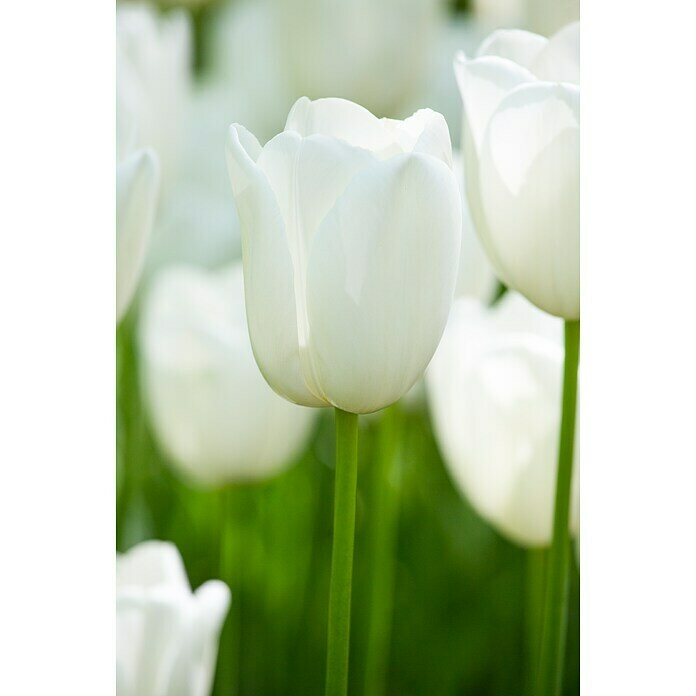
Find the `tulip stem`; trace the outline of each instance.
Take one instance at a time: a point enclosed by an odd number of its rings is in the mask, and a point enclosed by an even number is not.
[[[348,678],[351,598],[357,480],[357,460],[358,416],[335,408],[336,438],[336,459],[333,542],[329,604],[326,686],[325,696],[343,696],[347,694]]]
[[[566,634],[571,541],[569,527],[570,498],[572,475],[575,432],[578,364],[579,360],[580,321],[565,321],[565,352],[562,409],[552,544],[549,553],[546,580],[546,590],[539,663],[536,682],[537,688],[535,696],[558,696],[561,690]]]
[[[395,571],[395,547],[397,539],[399,508],[399,480],[398,443],[399,417],[398,408],[395,403],[383,412],[379,426],[378,454],[372,466],[372,491],[370,547],[368,553],[370,585],[368,604],[369,609],[364,696],[380,696],[385,692],[386,678],[389,654],[389,639],[391,630]]]
[[[544,589],[547,554],[546,548],[529,548],[526,553],[526,610],[527,647],[528,659],[528,694],[533,696],[537,664],[539,658],[540,638],[541,633],[544,602]]]

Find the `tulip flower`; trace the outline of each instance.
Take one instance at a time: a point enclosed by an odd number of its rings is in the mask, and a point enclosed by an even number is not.
[[[294,461],[305,446],[315,420],[316,411],[291,404],[273,392],[262,377],[254,360],[248,334],[244,303],[243,271],[240,262],[217,271],[207,271],[190,266],[171,266],[154,276],[143,302],[139,330],[142,390],[157,440],[179,473],[201,486],[217,486],[227,483],[262,479],[277,473]]]
[[[475,59],[469,60],[461,53],[454,65],[464,105],[464,128],[463,143],[467,194],[474,223],[483,245],[498,276],[507,286],[518,291],[543,310],[568,320],[578,320],[580,315],[579,262],[579,24],[568,25],[549,40],[525,31],[496,31],[482,44]]]
[[[226,584],[213,579],[192,592],[180,554],[172,543],[147,540],[125,553],[116,556],[116,650],[117,696],[208,696],[211,690],[215,667],[219,635],[230,604],[230,591]]]
[[[161,164],[163,188],[168,189],[177,168],[180,154],[179,148],[191,84],[191,28],[188,14],[182,9],[163,14],[147,4],[131,3],[118,3],[116,13],[116,72],[118,96],[123,105],[131,114],[136,126],[136,147],[150,146],[157,152]]]
[[[442,0],[353,0],[344,4],[329,0],[256,0],[252,3],[221,3],[221,11],[212,26],[211,63],[231,72],[232,88],[245,90],[254,112],[245,123],[258,136],[262,136],[270,114],[276,125],[271,134],[281,128],[288,109],[299,96],[307,95],[314,98],[329,94],[358,102],[381,116],[401,117],[411,112],[407,109],[420,99],[429,78],[428,71],[439,28],[445,15]],[[254,55],[253,70],[237,70],[238,65],[248,62],[248,55]]]
[[[488,308],[474,300],[463,298],[455,301],[444,336],[428,370],[426,382],[435,433],[446,464],[455,483],[477,512],[501,533],[514,542],[527,547],[547,546],[551,543],[558,450],[558,431],[561,414],[561,384],[563,368],[562,322],[538,310],[519,295],[507,293],[494,307]],[[572,533],[577,534],[579,505],[578,467],[574,472],[572,513],[569,522]]]
[[[461,232],[461,209],[447,126],[440,115],[424,109],[405,121],[380,120],[356,104],[338,99],[310,100],[302,98],[292,108],[284,131],[262,147],[243,126],[231,125],[228,140],[228,166],[241,226],[250,336],[259,367],[273,389],[293,402],[309,406],[333,406],[352,413],[368,413],[389,405],[404,395],[425,370],[443,331],[455,287]]]
[[[159,269],[176,264],[189,264],[211,268],[220,268],[241,257],[239,223],[234,203],[229,196],[229,185],[224,150],[219,144],[224,141],[232,110],[235,114],[234,99],[230,99],[225,85],[219,82],[200,84],[192,92],[186,119],[179,144],[180,166],[161,205],[153,235],[152,245],[147,258],[146,275],[151,278]]]
[[[474,0],[473,5],[474,15],[477,21],[491,29],[495,27],[522,26],[532,31],[547,35],[551,34],[568,23],[579,19],[579,0],[564,0],[560,2],[556,0]]]
[[[288,400],[308,406],[335,406],[337,447],[334,541],[330,594],[326,693],[330,696],[346,694],[357,465],[357,414],[380,410],[403,396],[423,373],[442,335],[455,289],[461,233],[461,204],[453,164],[448,127],[441,115],[426,109],[403,121],[378,119],[359,105],[340,99],[299,99],[291,110],[284,131],[263,146],[241,125],[230,126],[227,148],[228,168],[240,222],[249,330],[257,363],[270,385]]]
[[[117,323],[123,317],[134,295],[141,274],[154,220],[159,186],[159,167],[158,158],[150,148],[134,151],[117,164],[116,173],[116,250],[117,270],[116,305]]]

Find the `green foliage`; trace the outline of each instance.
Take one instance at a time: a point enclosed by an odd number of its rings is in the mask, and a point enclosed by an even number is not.
[[[181,551],[193,587],[218,576],[232,587],[232,604],[221,640],[214,696],[320,696],[324,690],[328,593],[332,535],[334,432],[332,411],[324,410],[308,451],[286,472],[267,482],[213,491],[197,490],[174,476],[154,442],[140,400],[131,325],[126,323],[118,330],[117,549],[122,551],[145,538],[172,540]],[[389,696],[512,696],[528,694],[527,553],[504,540],[476,515],[453,487],[437,449],[425,411],[401,414],[401,474],[393,617],[386,692]],[[366,563],[370,543],[374,478],[369,470],[378,451],[379,417],[361,420],[351,643],[350,694],[362,693],[371,578]],[[579,601],[577,571],[572,572],[571,597],[564,695],[579,694]]]

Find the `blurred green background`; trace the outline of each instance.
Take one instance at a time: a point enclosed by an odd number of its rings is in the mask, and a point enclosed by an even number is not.
[[[217,491],[198,491],[181,482],[173,473],[152,438],[140,398],[133,340],[133,322],[127,320],[118,329],[118,422],[117,549],[122,551],[147,538],[170,540],[180,548],[193,588],[214,577],[226,580],[232,589],[232,604],[221,638],[214,694],[308,696],[323,694],[332,522],[334,442],[333,413],[324,409],[308,449],[293,467],[268,482],[235,486]],[[398,446],[392,465],[398,475],[398,524],[395,543],[394,600],[386,693],[401,696],[429,695],[508,696],[528,693],[529,658],[535,627],[532,615],[539,589],[534,574],[541,552],[524,550],[509,543],[482,521],[454,488],[442,463],[424,407],[406,411],[402,406],[392,415]],[[361,418],[352,623],[350,693],[363,694],[370,595],[368,560],[380,508],[374,500],[380,492],[377,461],[384,411],[372,418]],[[579,694],[579,577],[576,569],[572,575],[564,695]]]

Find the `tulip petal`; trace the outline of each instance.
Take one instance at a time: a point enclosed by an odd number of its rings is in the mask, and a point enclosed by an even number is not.
[[[312,100],[302,96],[293,106],[288,116],[284,131],[293,131],[302,136],[321,135],[339,138],[355,146],[377,152],[387,149],[394,144],[391,135],[383,122],[362,106],[342,98],[325,98]]]
[[[153,225],[159,188],[160,173],[158,160],[154,152],[149,149],[136,151],[117,166],[116,175],[116,249],[117,271],[116,305],[117,321],[122,318],[135,292],[141,273]]]
[[[231,593],[226,584],[217,580],[212,580],[203,584],[190,599],[191,605],[187,614],[188,624],[185,638],[181,642],[179,653],[173,665],[169,686],[168,696],[209,696],[215,672],[215,665],[217,657],[219,635],[230,605]]]
[[[179,588],[190,589],[189,583],[180,553],[173,543],[152,540],[140,543],[127,553],[117,555],[116,570],[116,584],[119,589],[136,585],[141,588],[164,586]]]
[[[449,129],[443,115],[430,109],[420,109],[411,116],[403,121],[388,119],[383,119],[386,126],[392,130],[394,139],[400,151],[406,153],[412,152],[430,155],[439,159],[452,168],[453,157]]]
[[[303,375],[307,387],[320,400],[327,401],[315,374],[309,350],[309,332],[306,297],[307,267],[310,245],[319,225],[355,174],[376,162],[375,156],[370,151],[350,145],[344,141],[320,135],[301,137],[296,132],[288,131],[280,134],[266,144],[256,163],[266,175],[277,200],[282,214],[294,272],[294,288],[296,301],[297,331]]]
[[[307,292],[312,357],[319,380],[329,401],[339,408],[356,413],[372,412],[393,402],[406,393],[424,371],[442,335],[455,286],[461,231],[461,211],[456,179],[446,165],[432,157],[416,154],[399,156],[378,163],[357,175],[320,226],[310,252]]]
[[[541,35],[523,30],[515,29],[502,29],[492,32],[482,43],[477,52],[477,57],[490,56],[496,56],[507,59],[532,71],[536,58],[546,46],[549,40]]]
[[[569,319],[578,319],[579,312],[579,88],[569,85],[538,83],[517,87],[502,102],[490,121],[481,155],[479,176],[481,197],[486,222],[484,234],[488,246],[495,248],[497,257],[493,259],[507,283],[545,311]]]
[[[490,118],[505,95],[517,85],[536,81],[535,76],[527,69],[507,59],[494,56],[486,56],[468,61],[462,52],[455,58],[454,69],[463,102],[466,124],[478,153],[481,147],[486,127]]]
[[[308,389],[303,378],[300,363],[292,260],[286,237],[285,226],[278,202],[266,176],[255,162],[262,152],[257,140],[243,127],[235,124],[230,126],[227,144],[228,169],[241,227],[246,302],[249,331],[256,360],[262,373],[272,388],[286,398],[299,404],[310,406],[324,405]]]
[[[568,25],[551,37],[543,50],[538,54],[531,69],[541,80],[553,82],[566,82],[576,84],[580,84],[580,22],[575,22]]]

